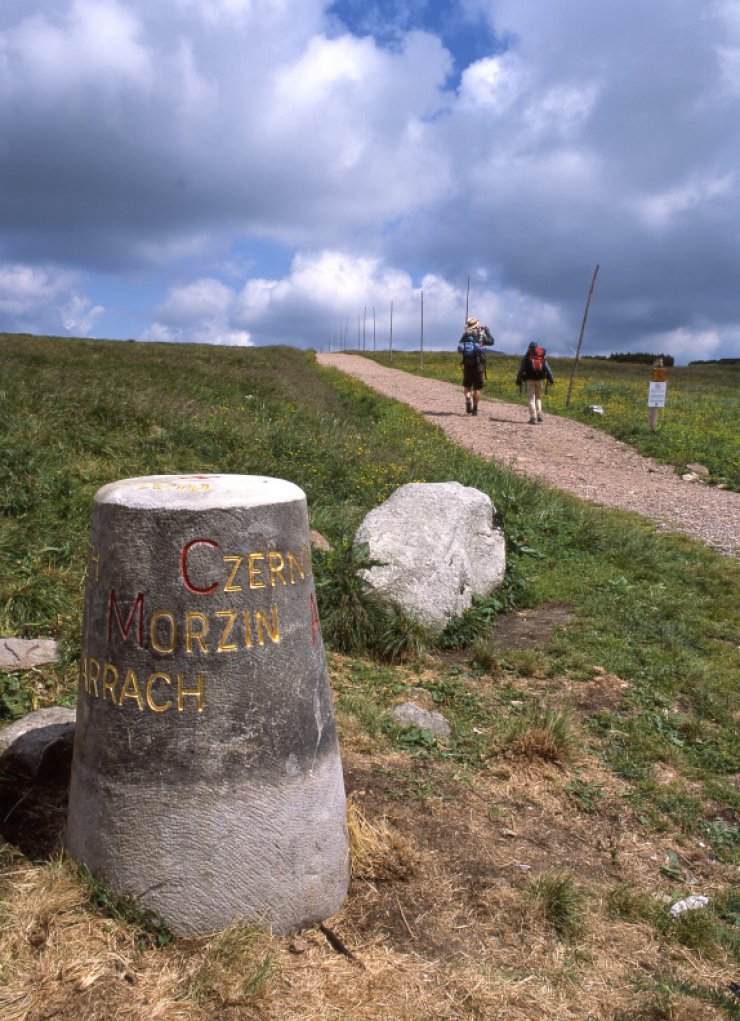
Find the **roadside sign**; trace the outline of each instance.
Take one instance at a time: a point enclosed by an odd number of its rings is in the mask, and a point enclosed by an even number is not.
[[[649,382],[648,405],[649,408],[661,408],[665,407],[667,383],[663,382]]]

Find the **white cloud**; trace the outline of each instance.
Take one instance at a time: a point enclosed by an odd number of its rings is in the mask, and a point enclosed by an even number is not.
[[[65,0],[5,0],[0,10],[0,184],[1,260],[45,274],[48,287],[71,265],[81,273],[38,312],[13,293],[0,294],[19,322],[73,320],[90,329],[103,316],[88,283],[101,271],[120,288],[132,280],[131,304],[152,323],[141,335],[245,343],[290,338],[313,345],[374,305],[378,311],[394,299],[399,331],[417,337],[419,290],[424,289],[431,331],[446,339],[457,327],[462,284],[472,273],[502,336],[516,345],[540,329],[565,346],[578,330],[586,287],[596,260],[604,264],[591,314],[593,329],[608,349],[635,348],[636,338],[686,330],[705,344],[740,321],[734,268],[740,261],[740,196],[735,169],[740,163],[737,69],[740,50],[740,17],[730,0],[699,5],[663,0],[584,5],[581,0],[456,0],[442,16],[436,4],[403,4],[388,21],[380,5],[331,5],[324,0]],[[475,10],[491,25],[491,51],[447,51],[443,29]],[[182,280],[147,312],[157,277]],[[249,277],[228,274],[225,265],[249,263]],[[355,13],[354,32],[338,19],[343,9]],[[280,247],[280,271],[261,252]],[[138,332],[126,319],[123,336]]]
[[[479,60],[468,66],[463,72],[459,89],[460,101],[463,108],[487,108],[499,114],[506,114],[529,86],[527,70],[520,57],[512,51],[501,55]]]
[[[737,350],[740,339],[740,330],[736,327],[727,330],[705,329],[690,329],[682,327],[674,330],[654,333],[646,338],[646,350],[659,351],[673,355],[676,360],[682,363],[697,359],[710,359],[723,356],[723,350]]]
[[[240,28],[249,23],[270,21],[274,20],[281,21],[292,12],[291,0],[176,0],[176,7],[201,20],[210,27]],[[310,0],[303,0],[301,5],[305,10],[310,4]]]
[[[376,320],[379,315],[385,316],[391,300],[395,301],[398,324],[404,319],[406,306],[417,300],[410,275],[386,264],[380,259],[331,250],[315,253],[299,253],[294,257],[289,274],[280,280],[254,278],[247,281],[239,296],[238,320],[266,337],[280,336],[281,330],[288,329],[294,339],[300,341],[304,336],[309,343],[320,343],[328,336],[349,326],[349,334],[356,337],[358,318],[372,322],[372,308],[376,306]]]
[[[584,82],[578,85],[558,84],[535,95],[525,114],[525,119],[530,130],[538,135],[549,134],[566,138],[580,139],[582,130],[586,129],[588,118],[595,106],[598,95],[598,88],[594,83]]]
[[[414,348],[420,343],[422,291],[424,304],[425,344],[429,349],[455,349],[464,321],[466,290],[438,274],[426,274],[417,285],[404,270],[380,259],[331,250],[297,254],[288,273],[282,278],[251,277],[238,293],[214,280],[203,280],[172,289],[158,311],[158,319],[139,339],[225,343],[227,337],[246,338],[254,342],[289,343],[319,347],[344,341],[356,347],[359,336],[371,347],[374,324],[376,346],[383,348],[387,344],[390,325],[390,306],[393,301],[394,344],[402,348]],[[535,335],[551,344],[567,344],[567,330],[557,307],[511,289],[496,290],[482,278],[472,280],[472,312],[490,324],[500,349],[516,351]]]
[[[221,323],[215,321],[211,323],[190,324],[187,328],[173,327],[161,322],[154,322],[141,332],[137,339],[148,342],[183,343],[195,343],[228,346],[240,346],[244,347],[253,346],[253,342],[249,333],[242,330],[230,330]]]
[[[66,273],[61,273],[39,267],[17,264],[12,265],[0,265],[0,315],[25,317],[41,306],[45,306],[55,302],[73,283],[73,275]]]
[[[179,324],[202,320],[218,320],[227,318],[234,301],[234,292],[218,280],[206,278],[172,288],[158,311],[158,315],[170,324],[175,323]]]
[[[182,341],[181,332],[161,322],[154,322],[140,333],[138,339],[142,341],[151,342],[159,342],[174,343]]]
[[[729,96],[737,98],[740,94],[740,8],[734,0],[722,0],[710,8],[709,16],[716,21],[718,30],[717,34],[716,53],[722,75],[724,85]]]
[[[294,118],[300,118],[304,110],[327,101],[339,85],[343,92],[348,85],[356,86],[371,76],[384,59],[370,39],[354,39],[350,35],[335,39],[315,37],[309,41],[306,50],[299,60],[276,70],[275,98],[294,114]]]
[[[84,336],[88,335],[105,310],[102,305],[96,304],[79,290],[82,283],[80,275],[52,267],[43,267],[20,264],[0,264],[0,329],[16,329],[22,332],[58,332],[62,330]]]
[[[66,331],[79,336],[90,336],[96,322],[105,311],[102,305],[94,304],[89,298],[74,292],[69,300],[59,310],[63,326]]]
[[[139,339],[175,342],[193,342],[224,345],[249,346],[253,343],[249,332],[233,324],[236,302],[236,295],[233,289],[214,278],[204,278],[171,289],[157,311],[157,320],[142,332]]]
[[[720,177],[710,176],[694,176],[678,185],[660,193],[644,196],[631,201],[639,215],[648,227],[661,231],[668,229],[681,215],[711,203],[715,200],[730,195],[735,185],[735,172],[728,172]]]
[[[128,79],[136,83],[151,82],[152,68],[150,55],[141,39],[141,25],[130,9],[113,0],[75,0],[64,17],[31,13],[9,36],[11,45],[30,79],[48,89],[71,88],[81,81],[95,81],[98,86],[112,78]]]

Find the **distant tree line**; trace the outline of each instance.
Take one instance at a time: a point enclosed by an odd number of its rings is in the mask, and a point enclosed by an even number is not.
[[[652,365],[656,359],[661,358],[664,366],[669,367],[674,365],[674,357],[666,354],[642,353],[613,353],[607,356],[603,355],[592,355],[584,356],[592,360],[610,360],[620,362],[629,363],[648,364]]]
[[[666,354],[646,353],[638,352],[640,353],[613,353],[609,355],[609,360],[632,363],[647,364],[652,365],[658,358],[662,359],[664,366],[669,367],[674,365],[674,357]]]
[[[689,362],[689,365],[714,364],[725,365],[740,365],[740,358],[724,357],[726,358],[697,360]]]

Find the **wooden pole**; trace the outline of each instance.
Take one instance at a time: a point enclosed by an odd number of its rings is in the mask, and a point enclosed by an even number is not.
[[[367,310],[367,306],[364,307],[363,318],[362,346],[364,352],[366,349],[366,330]]]
[[[467,278],[466,301],[465,322],[467,325],[467,320],[469,316],[469,303],[470,283],[470,279],[469,274]]]
[[[423,289],[421,295],[420,312],[421,310],[420,335],[420,367],[423,372],[424,366],[424,312]]]
[[[392,359],[393,349],[392,345],[393,333],[393,300],[391,300],[390,305],[390,318],[389,341],[389,364],[392,364]]]
[[[589,309],[597,276],[599,271],[599,264],[596,264],[588,295],[583,317],[577,348],[570,379],[567,397],[564,407],[569,408],[576,370],[580,357],[581,350],[586,324]]]

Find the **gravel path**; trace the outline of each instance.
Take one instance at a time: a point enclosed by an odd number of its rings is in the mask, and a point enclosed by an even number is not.
[[[737,555],[740,542],[740,494],[681,479],[670,466],[660,465],[599,430],[565,418],[548,415],[545,401],[543,425],[529,426],[527,407],[495,400],[482,400],[478,417],[466,416],[461,386],[417,376],[378,365],[362,356],[339,354],[317,354],[318,364],[339,370],[383,394],[409,405],[443,430],[454,442],[523,476],[534,477],[586,500],[640,514],[654,520],[660,528],[682,531],[728,555]]]

